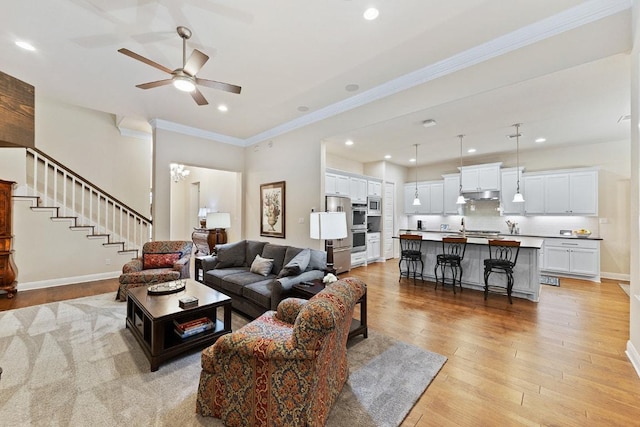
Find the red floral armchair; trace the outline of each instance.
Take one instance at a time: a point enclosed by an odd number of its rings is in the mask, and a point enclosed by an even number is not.
[[[192,241],[154,241],[143,244],[142,256],[129,261],[123,266],[119,281],[120,285],[115,299],[126,302],[127,290],[133,288],[141,286],[148,286],[157,283],[167,282],[183,278],[189,278],[190,259],[193,245]]]
[[[202,368],[196,404],[198,414],[220,418],[227,426],[323,426],[330,410],[348,377],[347,352],[346,345],[354,307],[365,291],[365,284],[357,278],[345,278],[330,285],[308,301],[295,298],[284,299],[278,306],[276,311],[269,311],[237,331],[224,336],[202,352]]]

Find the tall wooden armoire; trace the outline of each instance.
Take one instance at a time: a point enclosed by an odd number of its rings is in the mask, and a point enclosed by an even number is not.
[[[7,291],[7,298],[13,298],[17,291],[17,269],[13,259],[12,240],[12,193],[15,182],[0,180],[0,290]]]

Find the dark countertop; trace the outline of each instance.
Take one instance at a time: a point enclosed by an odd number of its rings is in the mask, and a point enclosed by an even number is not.
[[[501,233],[498,235],[504,238],[511,237],[515,238],[519,236],[525,237],[546,238],[570,239],[589,240],[597,240],[602,241],[603,239],[592,234],[589,238],[580,238],[574,235],[569,236],[557,234],[552,235],[530,234],[517,234]],[[444,231],[433,229],[398,229],[401,231],[406,231],[412,233],[420,232],[425,233],[431,233],[454,234],[458,232],[457,228]]]

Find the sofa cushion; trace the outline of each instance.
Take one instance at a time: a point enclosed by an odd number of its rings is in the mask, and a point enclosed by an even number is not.
[[[298,250],[297,254],[287,262],[278,275],[278,278],[289,276],[293,276],[298,275],[306,270],[309,263],[310,257],[310,250],[308,249]],[[286,262],[289,254],[295,252],[299,249],[290,247],[287,250],[285,257]]]
[[[244,286],[242,292],[242,296],[251,301],[259,305],[268,309],[271,307],[271,303],[272,285],[273,279],[267,279],[261,281]]]
[[[254,260],[256,255],[262,255],[263,249],[267,242],[264,242],[248,240],[246,242],[246,251],[245,258],[247,267]]]
[[[181,252],[173,252],[169,253],[143,253],[143,269],[172,268],[175,262],[181,258]]]
[[[273,259],[265,258],[261,257],[260,255],[256,255],[254,260],[251,265],[250,272],[258,274],[264,276],[270,274],[273,267]]]
[[[263,248],[262,257],[267,258],[273,259],[274,261],[272,272],[278,274],[284,265],[284,260],[287,248],[287,246],[277,245],[267,243]]]
[[[322,270],[326,269],[326,252],[314,249],[310,249],[310,258],[309,263],[305,271],[314,270]]]
[[[246,245],[245,240],[238,241],[240,242],[229,243],[216,246],[217,253],[216,256],[219,262],[216,266],[217,269],[222,268],[246,266],[245,261],[245,255]]]
[[[225,277],[236,274],[240,273],[244,273],[249,271],[249,267],[233,267],[235,268],[219,269],[215,269],[206,271],[205,274],[206,278],[205,283],[213,283],[214,285],[222,287],[222,283]]]

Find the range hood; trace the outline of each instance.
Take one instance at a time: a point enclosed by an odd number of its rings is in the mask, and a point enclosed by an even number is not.
[[[492,191],[488,191],[468,192],[463,192],[462,195],[468,200],[500,200],[500,192],[496,190]]]

